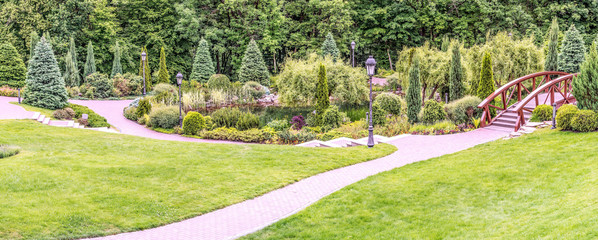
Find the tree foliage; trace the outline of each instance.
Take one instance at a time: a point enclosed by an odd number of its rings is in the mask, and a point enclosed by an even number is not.
[[[316,115],[320,121],[324,112],[330,105],[328,85],[327,80],[326,73],[326,69],[324,65],[320,63],[318,74],[318,80],[316,90],[316,100],[317,98],[316,107]]]
[[[205,39],[202,38],[197,49],[193,64],[193,69],[189,79],[193,80],[198,81],[202,83],[206,83],[215,72],[214,64],[213,64],[208,43]]]
[[[54,55],[51,45],[42,37],[40,41],[36,46],[34,55],[29,64],[27,73],[26,84],[26,89],[23,102],[30,105],[42,108],[51,109],[57,109],[65,107],[68,103],[68,96],[61,73]]]
[[[414,123],[418,121],[418,115],[421,109],[422,104],[421,87],[420,76],[419,61],[417,57],[413,62],[410,68],[409,73],[409,86],[407,90],[406,100],[407,104],[407,116],[410,123]]]
[[[96,68],[94,52],[92,43],[91,40],[88,44],[87,49],[87,54],[86,61],[84,69],[84,76],[86,77],[96,72]]]
[[[324,57],[329,56],[333,58],[333,59],[337,59],[339,57],[340,53],[339,49],[338,49],[332,33],[329,32],[326,37],[325,41],[323,43],[321,48],[322,54]]]
[[[591,110],[598,112],[598,51],[596,48],[596,43],[594,43],[590,49],[589,53],[586,57],[580,68],[580,73],[578,77],[572,81],[573,86],[572,93],[575,97],[577,101],[577,105],[580,109]]]
[[[119,74],[123,74],[122,70],[121,59],[121,54],[119,45],[118,41],[116,41],[114,49],[114,57],[111,75],[110,76],[112,79],[115,75]]]
[[[579,67],[584,60],[585,53],[586,49],[582,37],[576,27],[572,24],[569,29],[565,34],[565,37],[562,44],[559,57],[559,63],[558,65],[560,70],[566,72],[571,73],[575,73],[579,72]]]
[[[552,22],[548,36],[548,40],[549,40],[547,48],[546,57],[544,68],[545,71],[558,71],[558,49],[559,41],[558,43],[559,33],[559,28],[557,18],[554,18]]]
[[[492,68],[492,61],[490,53],[486,52],[484,55],[481,66],[481,70],[478,90],[477,95],[481,99],[485,99],[492,94],[495,90],[494,84],[494,80]],[[494,104],[494,99],[493,101],[489,104]],[[491,108],[492,110],[495,108]]]
[[[166,62],[166,57],[165,52],[163,46],[160,52],[160,62],[159,66],[158,79],[157,83],[170,83],[170,78],[167,67]]]
[[[21,57],[18,53],[16,49],[12,44],[8,43],[0,44],[0,86],[8,86],[14,88],[22,88],[25,84],[26,72],[27,70],[23,61]]]
[[[238,78],[240,82],[254,81],[266,86],[270,85],[269,84],[269,73],[264,62],[261,52],[258,47],[256,42],[252,39],[248,45],[245,52],[243,59],[242,64],[239,70],[239,76]]]
[[[454,43],[452,49],[452,56],[450,65],[449,78],[450,100],[456,100],[462,98],[465,90],[463,85],[464,79],[463,71],[461,62],[460,47],[458,43]]]

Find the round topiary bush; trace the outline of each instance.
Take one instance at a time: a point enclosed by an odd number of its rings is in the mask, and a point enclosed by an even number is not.
[[[213,89],[224,89],[222,90],[228,89],[231,87],[231,83],[229,79],[226,75],[222,74],[213,74],[209,79],[207,83],[208,88]]]
[[[395,94],[386,92],[379,95],[378,95],[374,101],[378,103],[382,109],[383,109],[390,114],[395,115],[400,115],[401,111],[401,100],[399,96]]]
[[[438,102],[434,100],[429,100],[425,102],[425,105],[422,111],[422,116],[421,120],[425,123],[430,124],[444,120],[445,120],[446,116],[446,113],[441,103]]]
[[[205,120],[201,114],[197,112],[188,112],[184,119],[183,120],[183,133],[186,135],[197,135],[199,131],[206,128]]]
[[[373,117],[372,122],[374,126],[381,126],[386,124],[387,120],[387,113],[380,105],[380,103],[378,103],[374,102],[372,106],[372,113]],[[369,121],[367,124],[369,125]]]
[[[537,106],[532,113],[532,118],[531,116],[532,121],[548,121],[552,120],[553,107],[550,106],[545,104],[543,104]]]
[[[588,132],[596,130],[598,127],[598,116],[594,111],[590,110],[580,110],[582,111],[577,111],[577,112],[573,117],[571,121],[571,124],[572,130],[582,132]]]
[[[322,128],[328,130],[333,129],[339,127],[342,123],[342,117],[338,107],[334,105],[331,106],[325,110],[322,116]]]
[[[178,107],[174,106],[164,106],[166,107],[161,107],[153,109],[149,115],[151,127],[157,127],[167,129],[173,128],[178,125],[179,121],[179,111]]]
[[[448,119],[452,121],[453,123],[458,124],[468,123],[472,121],[472,118],[476,118],[480,116],[483,110],[477,107],[481,102],[480,98],[473,96],[466,96],[462,98],[449,103],[444,107],[447,114]]]
[[[250,82],[247,82],[243,85],[242,90],[246,95],[254,99],[259,99],[264,96],[266,92],[263,86],[258,83],[253,81],[248,81]]]
[[[572,130],[572,128],[571,123],[572,119],[579,110],[575,105],[563,105],[558,109],[556,118],[557,124],[558,127],[564,130]]]

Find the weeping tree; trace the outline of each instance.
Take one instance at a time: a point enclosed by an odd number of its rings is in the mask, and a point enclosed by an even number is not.
[[[27,89],[24,93],[24,103],[37,107],[49,109],[59,109],[65,107],[68,103],[68,96],[62,76],[52,49],[50,44],[42,37],[36,47],[34,55],[30,62],[27,73],[26,84]]]
[[[580,73],[578,77],[572,82],[573,86],[572,93],[575,97],[577,101],[577,106],[581,109],[597,111],[598,113],[598,53],[596,47],[598,43],[593,43],[588,55],[585,60],[582,64],[580,68]]]
[[[546,71],[557,71],[558,69],[558,48],[559,28],[557,18],[554,18],[551,25],[549,34],[549,38],[548,49],[546,55],[544,69]]]
[[[140,55],[144,52],[146,53],[146,59],[145,64],[144,63],[142,57],[140,57],[139,74],[138,75],[143,78],[144,76],[144,70],[145,72],[145,85],[148,92],[152,87],[151,68],[150,70],[149,63],[149,56],[147,52],[147,48],[142,46],[141,50]],[[144,64],[145,66],[145,68],[144,69]]]
[[[454,43],[452,50],[452,56],[450,64],[449,77],[449,95],[451,101],[453,101],[462,98],[464,94],[464,85],[463,87],[464,78],[461,60],[460,49],[459,43]]]
[[[407,90],[406,100],[407,104],[407,113],[408,119],[410,123],[414,123],[418,121],[418,115],[421,109],[422,105],[421,85],[420,78],[419,61],[416,57],[412,63],[409,72],[409,86]]]
[[[191,76],[190,74],[190,79],[205,83],[209,80],[211,76],[215,74],[215,68],[210,55],[209,47],[207,41],[202,38],[200,42],[195,56]]]
[[[318,74],[318,80],[316,90],[316,113],[319,124],[322,118],[322,115],[326,109],[330,106],[329,96],[329,92],[325,66],[322,64],[320,64]]]
[[[243,83],[250,81],[254,81],[266,86],[270,85],[269,77],[269,73],[266,66],[261,52],[255,41],[252,38],[248,45],[243,57],[242,64],[239,70],[238,77],[239,81]]]
[[[340,53],[339,49],[338,49],[333,36],[332,33],[329,32],[327,35],[325,40],[321,48],[323,57],[324,56],[330,56],[334,59],[336,59],[339,57]]]
[[[159,66],[158,79],[157,83],[170,83],[170,79],[166,64],[166,60],[165,56],[164,47],[161,48],[160,57],[160,62]]]
[[[88,46],[87,51],[87,55],[86,62],[84,68],[84,76],[86,77],[96,72],[96,67],[94,53],[93,46],[91,41],[90,40]]]
[[[110,77],[112,78],[118,74],[122,74],[122,68],[120,58],[121,60],[121,53],[118,41],[116,41],[115,48],[114,58],[113,63],[111,75]]]
[[[578,73],[580,64],[584,61],[585,53],[586,49],[581,35],[572,23],[569,29],[566,33],[562,44],[560,54],[558,58],[558,66],[560,71],[571,73]]]
[[[26,72],[27,70],[23,61],[21,57],[18,53],[15,47],[7,42],[0,45],[0,86],[7,86],[18,89],[22,88],[25,84]]]

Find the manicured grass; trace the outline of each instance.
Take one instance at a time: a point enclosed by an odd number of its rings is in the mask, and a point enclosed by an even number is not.
[[[311,148],[271,145],[237,145],[194,143],[154,140],[118,134],[112,134],[82,129],[62,128],[47,126],[28,120],[0,120],[0,144],[20,145],[21,151],[18,155],[0,160],[0,239],[32,239],[77,238],[88,236],[104,235],[153,227],[185,219],[255,197],[317,173],[388,155],[397,149],[393,146],[383,144],[376,148],[357,147],[344,149]]]
[[[303,211],[244,239],[594,239],[598,238],[598,153],[598,133],[585,134],[543,130],[534,134],[507,141],[497,141],[454,154],[413,164],[371,177],[336,192]]]
[[[41,115],[45,115],[47,117],[51,119],[55,119],[53,117],[53,113],[55,110],[40,108],[25,104],[21,103],[20,105],[18,102],[9,102],[12,104],[23,107],[26,111],[36,112],[40,112]]]

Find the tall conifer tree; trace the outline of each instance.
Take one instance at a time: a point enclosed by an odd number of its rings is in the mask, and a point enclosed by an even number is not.
[[[66,86],[74,87],[75,86],[79,86],[80,84],[78,73],[76,69],[72,60],[72,55],[70,51],[69,49],[65,57],[65,70],[63,76],[65,83]]]
[[[161,48],[160,57],[160,62],[158,75],[158,79],[157,83],[170,83],[170,79],[167,68],[166,64],[166,60],[165,56],[164,47]]]
[[[579,67],[584,60],[586,51],[583,39],[579,32],[575,27],[576,26],[572,24],[569,29],[565,34],[561,48],[560,54],[558,58],[559,63],[558,66],[560,70],[566,72],[571,73],[575,73],[579,72]]]
[[[492,62],[490,53],[486,52],[483,57],[479,85],[477,95],[480,99],[485,99],[492,94],[495,90],[494,83],[492,66]],[[495,108],[490,108],[492,116],[495,112]],[[490,104],[494,105],[494,99]]]
[[[87,56],[85,65],[84,70],[84,76],[86,77],[96,72],[96,67],[94,53],[93,46],[91,41],[90,40],[88,45],[87,52]]]
[[[31,60],[28,69],[26,81],[27,90],[23,94],[24,98],[23,102],[30,105],[37,107],[49,109],[57,109],[65,107],[68,103],[68,97],[63,79],[51,46],[43,36],[37,45],[34,56]]]
[[[412,62],[411,66],[409,70],[409,85],[407,91],[406,99],[407,105],[407,113],[409,123],[414,123],[418,121],[418,115],[420,111],[422,106],[421,85],[420,77],[419,60],[415,57]]]
[[[453,101],[462,98],[464,94],[464,88],[463,84],[464,80],[464,76],[462,66],[460,51],[460,47],[458,43],[454,43],[452,50],[452,58],[450,63],[449,78],[449,90],[450,100]]]
[[[76,86],[79,86],[81,83],[81,76],[78,63],[78,56],[76,47],[75,42],[73,37],[70,37],[69,47],[69,51],[71,55],[71,59],[72,65],[71,70],[71,74],[69,77],[72,81],[72,83],[76,83],[75,87]],[[65,78],[65,82],[69,82],[66,77]]]
[[[577,105],[580,109],[591,110],[598,112],[598,56],[597,43],[593,43],[590,49],[589,53],[586,57],[580,68],[580,73],[578,77],[572,82],[573,86],[572,93],[575,97],[577,101]]]
[[[6,85],[13,88],[22,88],[25,84],[26,72],[27,70],[23,61],[21,57],[18,53],[15,47],[11,44],[7,42],[0,45],[0,87]]]
[[[194,60],[192,72],[189,79],[205,83],[209,80],[211,76],[215,74],[215,70],[214,65],[212,61],[207,41],[202,38],[199,44]]]
[[[114,57],[111,75],[111,79],[112,78],[117,74],[122,74],[122,68],[120,60],[121,58],[121,54],[119,44],[116,40]]]
[[[269,78],[269,73],[264,61],[260,50],[258,47],[256,42],[252,39],[248,45],[243,58],[241,66],[239,70],[238,77],[240,82],[244,83],[250,81],[255,81],[267,87],[270,83]]]
[[[323,57],[324,56],[330,56],[335,60],[339,57],[340,53],[339,49],[338,49],[332,33],[329,32],[327,35],[325,40],[321,48]]]
[[[558,42],[559,28],[557,18],[554,18],[551,25],[549,35],[548,51],[547,52],[544,68],[545,71],[558,71],[558,54],[559,56],[558,49]]]

